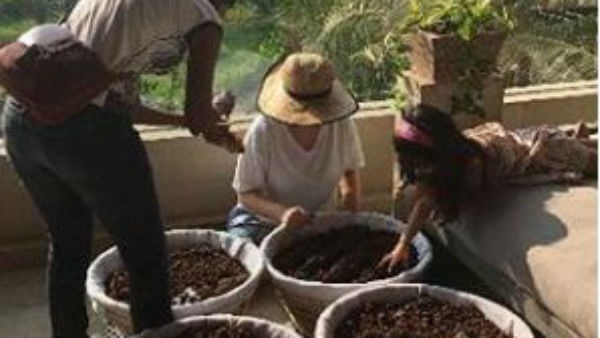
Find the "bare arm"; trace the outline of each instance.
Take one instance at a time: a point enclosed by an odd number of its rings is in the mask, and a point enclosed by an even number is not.
[[[238,202],[248,209],[252,212],[258,214],[271,220],[274,222],[280,222],[281,219],[288,207],[279,203],[273,201],[263,196],[262,192],[254,190],[256,191],[252,191],[238,194]]]
[[[222,146],[233,152],[243,152],[242,142],[229,131],[229,127],[225,123],[230,112],[218,112],[212,104],[214,74],[222,37],[221,28],[215,24],[206,24],[195,30],[189,39],[190,51],[188,62],[186,82],[186,94],[184,114],[186,125],[193,135],[203,134],[206,140],[217,145]]]
[[[279,224],[295,226],[300,226],[306,223],[310,220],[310,214],[298,206],[290,207],[276,202],[266,197],[259,191],[249,191],[251,192],[239,193],[238,196],[238,202],[248,209],[252,212],[260,215],[269,219],[273,222]]]
[[[219,119],[218,115],[212,106],[213,84],[215,69],[222,38],[222,29],[215,24],[207,24],[193,31],[189,41],[189,55],[187,69],[185,106],[184,111],[186,120],[191,131],[196,134],[216,123]]]
[[[417,184],[415,192],[415,202],[410,213],[406,230],[402,234],[395,248],[380,261],[380,266],[388,266],[390,269],[407,259],[409,255],[410,244],[423,225],[430,220],[433,211],[435,207],[435,198],[432,190]]]
[[[398,246],[408,246],[425,223],[429,221],[434,210],[434,201],[433,197],[428,190],[424,192],[417,190],[416,200],[409,216],[407,229],[403,232],[397,245]]]
[[[358,170],[347,170],[343,175],[340,182],[340,191],[341,205],[344,210],[355,212],[359,211],[360,204],[359,204],[361,193],[360,178]]]

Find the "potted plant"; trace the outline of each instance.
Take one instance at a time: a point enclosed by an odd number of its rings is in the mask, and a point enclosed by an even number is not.
[[[473,66],[476,62],[479,70],[488,73],[492,71],[496,63],[497,56],[508,32],[513,28],[513,21],[504,6],[495,5],[489,0],[410,0],[409,26],[414,32],[409,36],[411,69],[415,74],[423,78],[439,81],[454,79],[460,74],[465,66]]]
[[[410,0],[410,9],[405,28],[408,28],[409,60],[411,64],[410,73],[423,82],[452,88],[452,102],[451,113],[464,113],[482,116],[484,112],[482,100],[483,83],[496,68],[497,56],[508,33],[513,27],[513,21],[506,7],[495,4],[490,0]]]

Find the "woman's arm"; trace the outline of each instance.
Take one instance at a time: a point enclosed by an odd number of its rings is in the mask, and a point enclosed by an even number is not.
[[[343,209],[353,212],[357,212],[359,209],[359,203],[361,192],[359,170],[350,170],[344,172],[339,185],[340,189],[340,193],[341,205]]]
[[[379,265],[382,266],[386,266],[391,269],[409,258],[410,248],[410,244],[423,225],[431,219],[431,216],[435,208],[435,198],[432,189],[417,185],[415,192],[415,202],[411,210],[408,221],[408,225],[406,229],[402,234],[395,248],[382,259]]]
[[[186,85],[185,106],[184,111],[187,124],[193,134],[197,134],[213,126],[220,120],[218,114],[212,106],[213,84],[215,69],[222,38],[222,30],[217,24],[206,24],[194,30],[191,34],[189,40],[189,55],[187,68]]]
[[[229,112],[221,112],[214,108],[212,101],[213,95],[213,85],[215,69],[222,38],[222,30],[217,24],[205,24],[192,32],[189,39],[189,52],[186,82],[186,94],[184,116],[186,125],[194,136],[202,133],[207,141],[223,147],[233,152],[243,152],[242,141],[229,131],[229,127],[225,123]]]
[[[285,226],[300,226],[309,222],[311,217],[309,213],[302,208],[298,206],[289,207],[271,200],[263,196],[260,191],[251,191],[238,194],[238,202],[248,209],[252,212],[258,214],[271,220],[276,223],[279,223]]]

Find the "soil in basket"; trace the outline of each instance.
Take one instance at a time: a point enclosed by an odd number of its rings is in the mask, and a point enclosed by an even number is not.
[[[273,263],[276,268],[285,274],[298,279],[331,283],[363,283],[373,280],[389,278],[415,266],[417,262],[417,252],[412,244],[408,261],[403,264],[398,265],[391,271],[384,267],[378,268],[378,264],[383,257],[393,249],[398,239],[398,234],[380,230],[371,230],[365,227],[357,226],[349,226],[299,240],[275,256]]]
[[[240,326],[232,325],[222,325],[213,327],[209,328],[207,327],[197,328],[189,328],[185,330],[173,338],[263,338],[251,330]]]
[[[380,304],[368,303],[352,312],[341,322],[335,333],[335,338],[370,338],[374,337],[397,338],[511,338],[511,335],[504,333],[491,322],[484,317],[483,313],[473,306],[461,306],[455,305],[429,297],[424,296],[402,304]]]
[[[201,244],[192,248],[176,250],[169,255],[170,290],[173,305],[181,305],[195,303],[211,297],[223,294],[244,283],[250,275],[239,261],[229,256],[224,250],[215,248],[205,244]],[[114,299],[127,302],[129,298],[129,276],[125,270],[118,270],[110,274],[105,284],[107,295]]]

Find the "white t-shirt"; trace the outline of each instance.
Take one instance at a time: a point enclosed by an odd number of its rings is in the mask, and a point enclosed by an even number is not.
[[[245,142],[246,150],[239,158],[232,187],[239,193],[257,190],[264,191],[271,200],[287,205],[299,205],[310,211],[321,210],[326,205],[345,171],[361,169],[365,164],[364,156],[356,126],[350,118],[322,126],[312,149],[306,150],[298,143],[285,125],[260,115],[254,121],[247,134]]]
[[[118,81],[111,86],[112,90],[126,95],[127,98],[133,101],[137,100],[139,85],[137,75],[144,73],[164,73],[179,63],[187,50],[186,36],[195,28],[208,23],[212,23],[221,26],[221,19],[217,11],[208,0],[80,0],[66,20],[65,25],[75,37],[96,52],[108,69],[117,73],[125,73],[133,75],[126,81]],[[101,105],[104,101],[104,94],[93,101]]]
[[[221,20],[219,14],[208,0],[80,0],[70,14],[65,23],[69,30],[81,41],[95,51],[110,70],[117,72],[132,72],[137,74],[152,71],[154,67],[161,69],[163,65],[174,66],[187,49],[185,37],[194,28],[210,22],[221,26]]]

